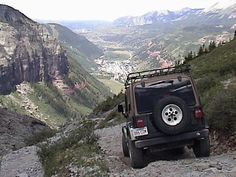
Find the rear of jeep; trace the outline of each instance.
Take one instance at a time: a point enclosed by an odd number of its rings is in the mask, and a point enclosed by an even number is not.
[[[190,74],[189,66],[183,66],[179,67],[175,67],[151,70],[140,72],[132,73],[128,75],[125,85],[126,89],[125,94],[125,111],[121,105],[119,105],[118,110],[124,114],[127,119],[127,123],[122,129],[122,144],[124,156],[130,157],[131,161],[131,166],[135,168],[141,168],[145,166],[144,155],[144,150],[150,149],[151,150],[179,149],[185,147],[185,146],[192,147],[196,157],[206,157],[210,155],[209,134],[208,126],[202,111],[198,95],[192,78]]]

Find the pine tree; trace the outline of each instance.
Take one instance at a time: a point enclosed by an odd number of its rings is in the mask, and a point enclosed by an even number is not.
[[[200,46],[198,53],[198,56],[202,56],[200,55],[204,54],[204,46]]]
[[[189,60],[193,59],[193,52],[191,50],[188,54],[188,58]]]
[[[216,48],[216,44],[215,41],[211,41],[209,45],[209,50],[208,48],[209,52],[210,52]]]
[[[193,59],[193,52],[191,51],[187,54],[188,55],[184,57],[185,59],[184,63],[185,63]]]

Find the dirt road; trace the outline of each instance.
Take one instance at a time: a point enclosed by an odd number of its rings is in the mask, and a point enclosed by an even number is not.
[[[99,144],[104,151],[106,155],[106,159],[110,170],[110,176],[122,176],[147,177],[200,177],[236,177],[236,152],[229,154],[225,154],[214,156],[213,155],[208,158],[195,158],[193,154],[192,150],[184,149],[187,151],[182,155],[174,154],[174,152],[165,152],[151,153],[147,154],[147,158],[148,164],[145,168],[141,169],[132,169],[130,166],[129,158],[123,157],[121,145],[121,125],[117,126],[98,130],[96,132],[100,138],[99,139]]]
[[[28,146],[16,151],[11,152],[3,157],[1,162],[0,171],[0,176],[3,177],[43,177],[44,175],[44,171],[41,163],[37,154],[38,148],[35,146]]]

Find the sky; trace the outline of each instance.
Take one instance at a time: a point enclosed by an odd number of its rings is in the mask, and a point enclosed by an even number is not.
[[[135,16],[142,15],[150,11],[161,10],[179,10],[186,7],[195,8],[201,8],[208,7],[218,1],[225,1],[223,0],[0,0],[0,4],[5,4],[13,7],[19,10],[31,19],[44,20],[60,21],[65,20],[103,20],[110,21],[114,20],[119,17],[126,16]]]

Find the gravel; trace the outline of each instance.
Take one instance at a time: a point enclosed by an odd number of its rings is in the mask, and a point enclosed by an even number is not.
[[[164,177],[203,177],[236,177],[236,152],[224,154],[213,156],[206,158],[195,158],[192,151],[186,148],[184,155],[172,154],[174,153],[169,151],[163,152],[150,153],[145,157],[148,164],[145,168],[141,169],[134,169],[130,167],[130,163],[129,158],[123,157],[122,149],[121,144],[121,130],[122,124],[117,126],[111,127],[98,130],[97,129],[95,133],[100,137],[98,142],[101,147],[105,153],[105,157],[110,171],[110,176],[120,177],[124,176],[145,177],[151,176]]]
[[[38,148],[35,146],[29,146],[23,148],[16,151],[14,151],[2,157],[1,162],[0,173],[0,177],[43,177],[44,173],[42,165],[37,154]]]

